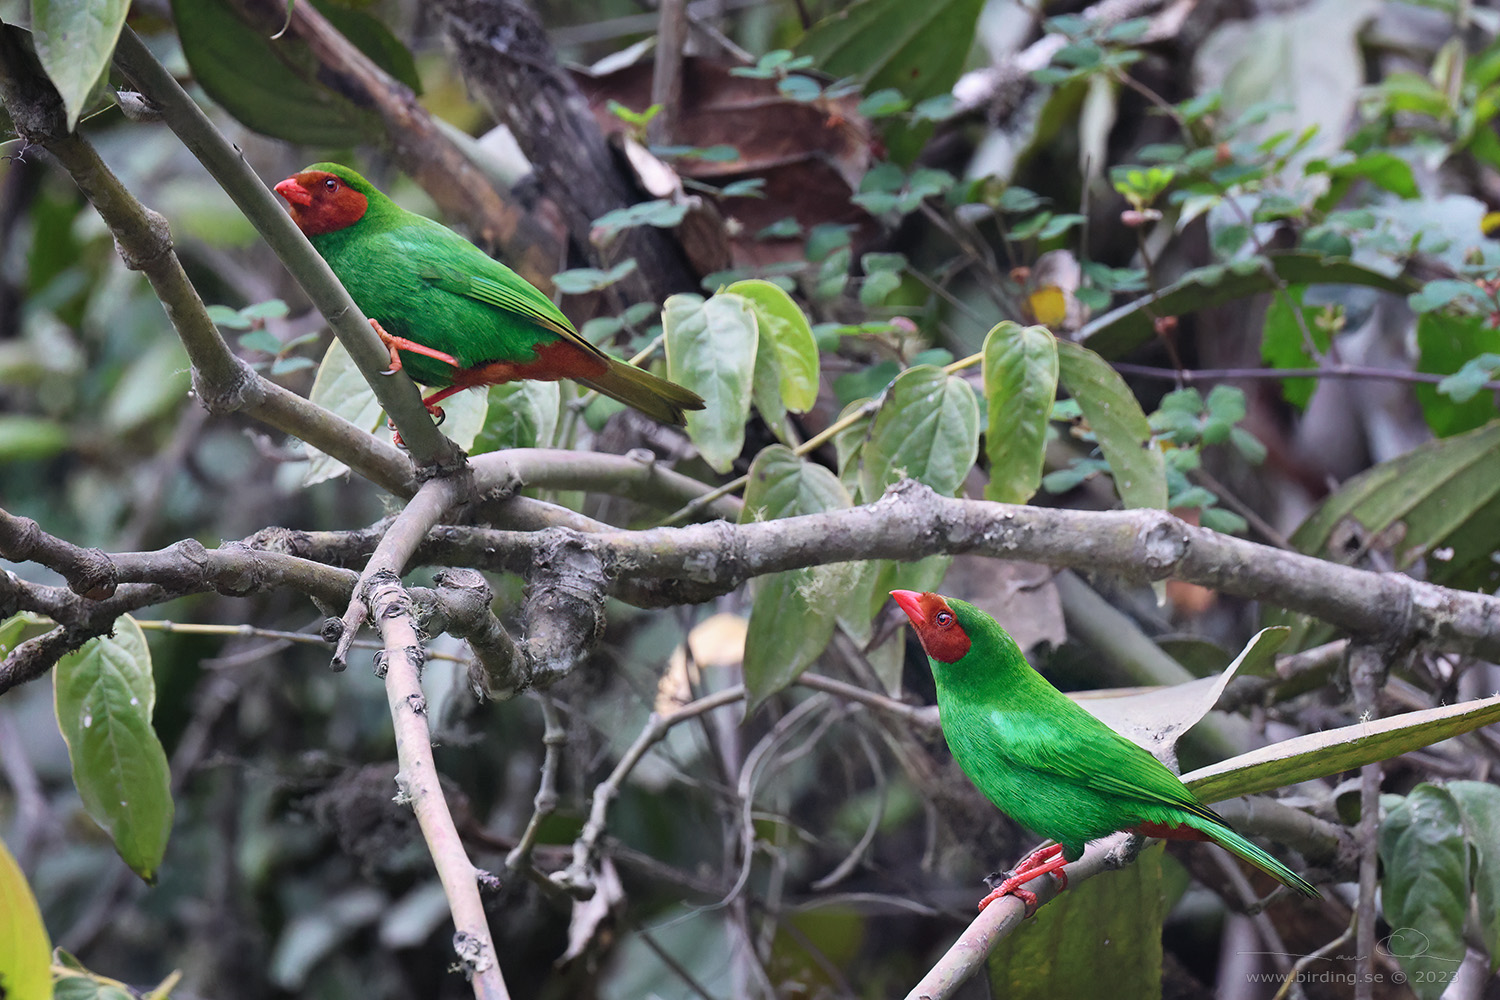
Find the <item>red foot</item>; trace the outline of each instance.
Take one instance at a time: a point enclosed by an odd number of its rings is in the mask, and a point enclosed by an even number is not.
[[[390,335],[375,318],[370,318],[371,326],[389,350],[391,367],[381,374],[390,375],[402,370],[402,362],[397,351],[404,350],[430,357],[451,365],[456,368],[460,368],[459,362],[453,356],[407,339]]]
[[[977,905],[981,912],[992,902],[1007,895],[1014,895],[1024,903],[1026,917],[1034,915],[1037,904],[1036,894],[1029,890],[1022,888],[1024,884],[1044,875],[1053,875],[1059,882],[1058,891],[1066,890],[1068,882],[1063,867],[1069,862],[1062,854],[1062,845],[1051,845],[1033,852],[1021,861],[994,890]]]

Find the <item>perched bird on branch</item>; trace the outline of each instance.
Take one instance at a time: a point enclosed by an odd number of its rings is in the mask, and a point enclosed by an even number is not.
[[[391,373],[404,368],[415,381],[440,390],[423,400],[430,413],[441,418],[440,400],[464,389],[525,379],[552,380],[568,378],[670,424],[683,424],[685,410],[703,409],[704,401],[694,392],[612,357],[582,338],[562,312],[540,290],[447,227],[399,207],[354,170],[336,163],[317,163],[275,185],[275,190],[289,203],[292,218],[333,270],[391,352]]]
[[[995,805],[1017,822],[1054,842],[1028,855],[979,905],[981,910],[995,899],[1014,893],[1032,910],[1037,897],[1023,884],[1050,873],[1066,888],[1065,864],[1080,859],[1087,842],[1124,830],[1152,837],[1212,841],[1306,896],[1319,897],[1317,888],[1228,826],[1155,757],[1081,708],[1030,667],[1016,643],[991,617],[965,601],[899,589],[891,595],[908,616],[928,656],[934,676],[942,730],[956,760],[971,780]]]

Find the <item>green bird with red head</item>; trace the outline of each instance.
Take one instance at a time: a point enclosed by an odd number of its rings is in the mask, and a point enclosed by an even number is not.
[[[568,378],[670,424],[683,424],[685,410],[703,409],[704,401],[694,392],[612,357],[582,338],[562,312],[540,290],[449,228],[398,206],[352,168],[321,161],[278,183],[274,188],[289,204],[292,218],[335,273],[391,351],[391,372],[404,367],[415,381],[440,390],[424,399],[429,411],[441,416],[438,401],[464,389],[525,379],[552,380]]]
[[[935,682],[941,727],[954,757],[971,781],[1003,812],[1022,825],[1054,842],[1030,854],[979,906],[1013,893],[1031,910],[1037,898],[1022,885],[1042,875],[1054,874],[1066,888],[1065,864],[1079,859],[1087,842],[1122,830],[1160,838],[1212,841],[1308,898],[1321,895],[1313,885],[1229,827],[1225,820],[1201,802],[1176,775],[1143,748],[1120,735],[1055,688],[1028,664],[1017,644],[994,619],[965,601],[899,589],[891,595],[907,614],[929,658]]]

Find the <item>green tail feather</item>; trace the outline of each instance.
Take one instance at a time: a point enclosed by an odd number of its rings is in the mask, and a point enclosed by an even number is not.
[[[1225,826],[1194,816],[1187,821],[1189,825],[1210,837],[1213,841],[1232,853],[1260,869],[1290,888],[1310,898],[1322,898],[1319,890],[1305,879],[1248,840]]]
[[[613,358],[609,358],[609,369],[602,374],[593,378],[574,377],[576,382],[635,408],[664,423],[684,425],[684,411],[703,409],[705,404],[703,399],[692,391]]]

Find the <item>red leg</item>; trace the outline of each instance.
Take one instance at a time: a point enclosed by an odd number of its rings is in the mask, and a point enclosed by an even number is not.
[[[402,366],[398,351],[404,350],[427,356],[451,365],[456,368],[461,368],[460,364],[453,356],[407,339],[390,335],[375,318],[370,318],[370,324],[390,352],[391,367],[382,374],[392,374],[401,370]]]
[[[1059,892],[1067,887],[1067,878],[1062,869],[1069,862],[1062,854],[1062,845],[1052,845],[1034,852],[1023,859],[993,891],[980,902],[978,908],[982,911],[992,902],[1007,895],[1014,895],[1022,901],[1026,909],[1026,916],[1032,916],[1038,901],[1035,893],[1021,887],[1026,883],[1044,875],[1053,875],[1059,880]]]

